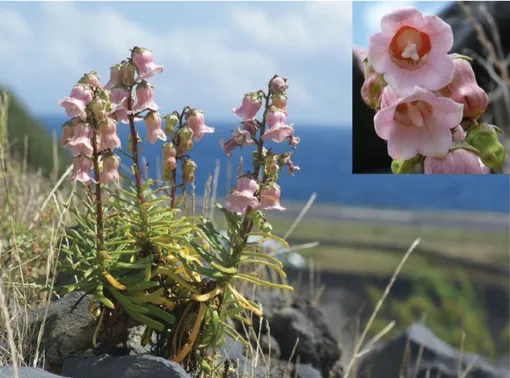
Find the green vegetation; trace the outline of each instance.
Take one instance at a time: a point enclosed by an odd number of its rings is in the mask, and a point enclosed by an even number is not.
[[[375,334],[383,330],[392,319],[396,322],[396,327],[384,337],[390,338],[413,323],[425,320],[426,324],[436,335],[449,344],[460,348],[462,345],[464,351],[479,353],[492,359],[496,357],[496,350],[508,353],[508,326],[500,339],[491,337],[482,294],[470,281],[466,275],[460,272],[435,269],[428,266],[415,274],[412,284],[412,295],[404,300],[394,299],[386,303],[386,310],[385,317],[381,317],[374,322],[371,331]],[[382,291],[374,287],[368,287],[368,294],[374,306],[382,295]]]
[[[58,157],[57,171],[53,173],[56,177],[64,172],[71,162],[70,156],[58,145],[54,146],[54,142],[45,130],[43,125],[29,116],[26,110],[16,99],[12,93],[7,92],[10,98],[10,103],[8,107],[7,130],[7,134],[9,142],[9,150],[12,156],[16,159],[24,161],[34,170],[41,169],[43,175],[48,176],[53,172],[55,165],[55,157]]]

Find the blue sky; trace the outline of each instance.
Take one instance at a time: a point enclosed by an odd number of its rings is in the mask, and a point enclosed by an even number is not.
[[[64,114],[56,101],[68,95],[73,84],[86,72],[94,70],[99,73],[103,83],[107,81],[110,66],[128,56],[128,49],[136,45],[153,49],[156,63],[165,66],[165,72],[151,81],[155,86],[155,99],[165,113],[186,105],[202,108],[209,119],[230,119],[232,106],[239,105],[244,93],[264,87],[271,76],[277,73],[289,79],[289,122],[307,124],[326,124],[351,127],[351,27],[352,7],[349,2],[294,2],[290,3],[260,2],[88,2],[5,2],[0,4],[0,83],[14,90],[31,113],[49,115]]]
[[[382,1],[376,2],[368,1],[358,2],[353,3],[353,44],[363,47],[368,47],[368,42],[370,35],[380,31],[380,21],[383,16],[388,13],[399,8],[410,7],[414,7],[421,11],[424,15],[435,14],[453,2],[449,1]]]

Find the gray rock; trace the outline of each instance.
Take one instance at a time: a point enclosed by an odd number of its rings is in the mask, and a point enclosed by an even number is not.
[[[107,377],[118,378],[191,378],[180,365],[169,360],[163,358],[146,355],[140,356],[127,356],[115,357],[104,355],[81,358],[79,357],[72,357],[65,360],[62,369],[62,374],[71,378],[103,378]]]
[[[460,351],[441,340],[426,327],[418,324],[414,324],[405,331],[388,342],[380,344],[361,361],[358,378],[364,378],[413,377],[422,378],[427,376],[427,372],[430,372],[430,377],[440,376],[444,378],[458,378],[458,374],[460,355]],[[465,378],[509,378],[510,372],[506,369],[498,368],[490,364],[482,357],[476,354],[463,352],[461,372],[467,371],[467,367],[471,367]],[[421,358],[417,360],[422,347]]]
[[[92,353],[92,339],[98,320],[88,309],[89,297],[85,297],[76,305],[83,293],[77,292],[63,296],[60,300],[53,301],[49,304],[40,347],[45,356],[45,368],[49,371],[59,373],[64,360],[68,357],[85,353]],[[29,332],[31,336],[25,343],[26,354],[32,356],[35,352],[37,335],[41,327],[46,308],[42,307],[29,312],[28,316]],[[120,322],[115,325],[102,327],[108,332],[100,332],[98,340],[107,350],[110,343],[114,346],[120,342],[127,339],[125,328]]]
[[[310,364],[298,364],[295,369],[295,374],[290,375],[298,378],[323,378],[323,377],[319,371]]]
[[[264,316],[262,333],[267,333],[266,324],[269,322],[270,334],[278,342],[281,360],[288,361],[291,357],[294,350],[294,359],[299,358],[300,363],[309,364],[318,370],[324,377],[328,377],[335,364],[341,358],[341,352],[333,335],[326,323],[322,310],[313,305],[309,299],[298,297],[289,298],[270,292],[257,295],[254,300],[262,304]],[[256,329],[259,322],[255,319],[253,323]]]
[[[92,347],[92,337],[98,320],[88,311],[88,298],[84,298],[76,307],[72,313],[71,309],[84,293],[73,293],[63,297],[59,300],[51,302],[49,306],[44,327],[43,335],[40,348],[44,350],[46,363],[49,371],[58,371],[60,366],[65,358],[71,355],[80,353]],[[29,312],[28,317],[29,330],[32,337],[26,341],[26,349],[31,354],[35,353],[36,343],[36,338],[44,319],[46,308],[42,307]]]
[[[18,371],[19,378],[69,378],[65,377],[59,376],[49,373],[44,370],[38,368],[20,367],[19,366]],[[0,367],[0,378],[13,378],[13,367]]]

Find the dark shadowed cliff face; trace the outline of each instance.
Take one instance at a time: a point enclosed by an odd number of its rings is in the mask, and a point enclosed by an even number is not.
[[[48,175],[52,172],[54,167],[53,148],[53,141],[51,135],[49,135],[42,124],[29,115],[28,111],[24,107],[16,98],[13,93],[0,86],[0,93],[6,91],[9,96],[9,104],[7,123],[7,129],[10,153],[17,159],[23,159],[26,155],[27,163],[34,170],[41,170],[44,175]],[[59,144],[58,149],[59,163],[58,174],[62,174],[71,163],[70,157]]]
[[[365,105],[361,97],[360,92],[364,80],[355,57],[353,55],[353,173],[385,173],[390,172],[391,159],[387,155],[385,142],[379,139],[375,133],[373,125],[374,112]],[[479,56],[486,57],[487,53],[478,40],[476,32],[466,18],[465,14],[457,4],[453,3],[438,15],[451,26],[454,34],[454,45],[451,52],[469,55],[473,52]],[[472,11],[473,17],[481,23],[489,39],[493,42],[494,38],[483,12],[479,6],[484,6],[488,13],[493,17],[501,39],[501,51],[495,53],[505,58],[510,52],[510,2],[497,2],[487,1],[485,2],[470,2],[466,3]],[[483,117],[484,121],[495,124],[504,130],[506,134],[505,138],[508,142],[510,135],[510,117],[501,92],[496,90],[496,85],[483,65],[474,60],[472,64],[479,84],[490,95],[490,103],[489,108]],[[508,163],[505,171],[509,172]]]
[[[378,137],[374,128],[373,119],[375,112],[366,105],[361,97],[360,93],[364,80],[364,76],[359,67],[357,62],[357,58],[353,55],[353,132],[352,165],[353,163],[353,173],[390,173],[391,158],[388,156],[386,142]]]

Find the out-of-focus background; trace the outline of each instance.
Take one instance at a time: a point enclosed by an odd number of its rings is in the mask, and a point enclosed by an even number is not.
[[[291,281],[301,283],[299,288],[320,295],[326,317],[348,360],[359,320],[366,320],[408,246],[419,236],[423,241],[408,261],[372,331],[377,332],[391,319],[396,319],[396,330],[405,329],[410,323],[426,319],[426,324],[444,340],[458,346],[462,332],[466,332],[466,349],[495,359],[508,352],[509,178],[505,175],[443,177],[368,175],[352,175],[352,79],[351,26],[354,20],[354,42],[361,45],[376,28],[379,18],[395,5],[388,3],[199,3],[93,3],[1,3],[0,8],[0,85],[15,95],[8,111],[9,145],[17,170],[12,170],[8,187],[11,195],[18,194],[17,234],[37,232],[31,227],[43,201],[71,162],[63,149],[53,149],[63,123],[67,120],[57,101],[67,95],[75,82],[86,72],[96,70],[104,83],[108,78],[109,67],[126,57],[130,48],[137,44],[154,50],[155,61],[166,69],[154,79],[155,99],[165,114],[189,104],[204,109],[207,124],[217,129],[195,146],[192,157],[197,162],[196,193],[202,195],[207,180],[219,165],[218,194],[221,198],[234,183],[233,177],[241,154],[248,162],[249,154],[236,151],[232,158],[223,157],[217,139],[227,139],[236,122],[230,107],[239,105],[244,93],[261,88],[275,72],[289,79],[289,117],[301,141],[292,161],[302,169],[295,177],[282,177],[282,204],[289,210],[271,217],[276,234],[283,237],[314,192],[317,199],[288,238],[293,247],[313,242],[320,244],[284,256]],[[143,154],[149,163],[149,174],[157,176],[160,146],[144,146]],[[4,248],[12,242],[12,224],[2,217],[0,235]],[[437,13],[446,7],[447,3],[408,3]],[[58,215],[58,209],[37,221],[40,225]],[[373,155],[370,165],[377,172],[380,155]],[[127,129],[118,128],[124,145],[127,140]],[[0,193],[0,208],[7,202],[4,189]],[[45,253],[29,243],[31,253]],[[32,259],[29,265],[36,266],[38,259]],[[353,117],[362,117],[355,108]]]

